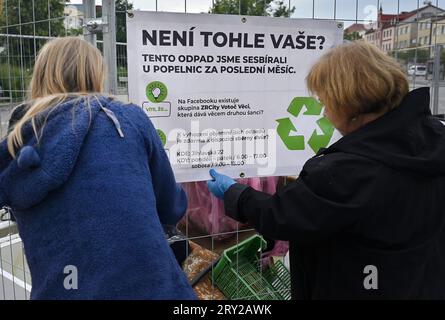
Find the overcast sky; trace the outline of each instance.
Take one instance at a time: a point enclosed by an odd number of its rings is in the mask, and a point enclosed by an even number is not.
[[[294,18],[320,18],[333,19],[335,12],[335,17],[340,20],[363,20],[376,19],[377,9],[381,4],[385,13],[396,13],[399,11],[409,11],[424,6],[424,0],[290,0],[290,5],[296,7]],[[184,12],[186,7],[187,12],[199,13],[208,11],[212,4],[212,0],[133,0],[134,8],[142,10],[156,10],[156,1],[158,11]],[[432,4],[440,7],[445,8],[445,0],[433,0]],[[71,0],[72,3],[82,3],[82,0]],[[102,0],[96,0],[96,4],[101,4]],[[283,0],[285,4],[289,5],[289,0]]]

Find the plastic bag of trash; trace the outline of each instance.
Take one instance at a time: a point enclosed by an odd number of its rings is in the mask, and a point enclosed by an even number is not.
[[[241,224],[225,215],[223,201],[209,193],[206,182],[201,182],[197,182],[183,183],[182,185],[188,197],[188,205],[187,214],[180,223],[182,225],[188,224],[202,234],[214,235],[214,240],[220,240],[228,238],[234,235],[233,231],[246,228],[246,225]],[[259,178],[250,178],[240,179],[236,181],[248,185],[257,190],[272,194],[276,192],[278,177],[273,177]]]

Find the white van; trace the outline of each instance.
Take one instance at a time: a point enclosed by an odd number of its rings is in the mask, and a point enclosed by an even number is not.
[[[408,74],[412,76],[426,76],[427,72],[427,70],[426,66],[418,65],[412,65],[408,70]]]

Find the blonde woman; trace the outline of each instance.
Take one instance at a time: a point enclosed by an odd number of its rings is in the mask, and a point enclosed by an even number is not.
[[[442,199],[445,188],[445,126],[431,115],[429,107],[429,88],[421,88],[410,92],[406,75],[397,62],[370,44],[355,42],[334,48],[314,65],[307,76],[307,86],[325,104],[325,115],[344,136],[340,140],[307,161],[297,180],[272,196],[233,182],[229,177],[211,171],[213,180],[208,182],[211,192],[225,200],[226,213],[237,220],[250,223],[262,234],[277,239],[290,241],[290,263],[292,283],[292,295],[294,299],[445,299],[445,210]]]
[[[31,299],[195,299],[194,295],[165,238],[162,224],[175,225],[184,214],[187,204],[184,192],[176,183],[165,152],[152,124],[140,107],[125,104],[103,95],[105,74],[103,58],[97,49],[81,39],[68,37],[50,41],[41,49],[34,67],[26,111],[0,146],[0,205],[12,207],[24,245],[32,279]]]

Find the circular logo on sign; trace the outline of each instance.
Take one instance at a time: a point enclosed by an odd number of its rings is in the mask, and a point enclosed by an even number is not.
[[[149,101],[153,103],[158,103],[163,101],[166,99],[168,92],[166,85],[159,81],[153,81],[146,86],[146,95]]]
[[[167,139],[166,135],[162,130],[158,129],[156,130],[161,141],[163,146],[165,146],[167,141]]]

